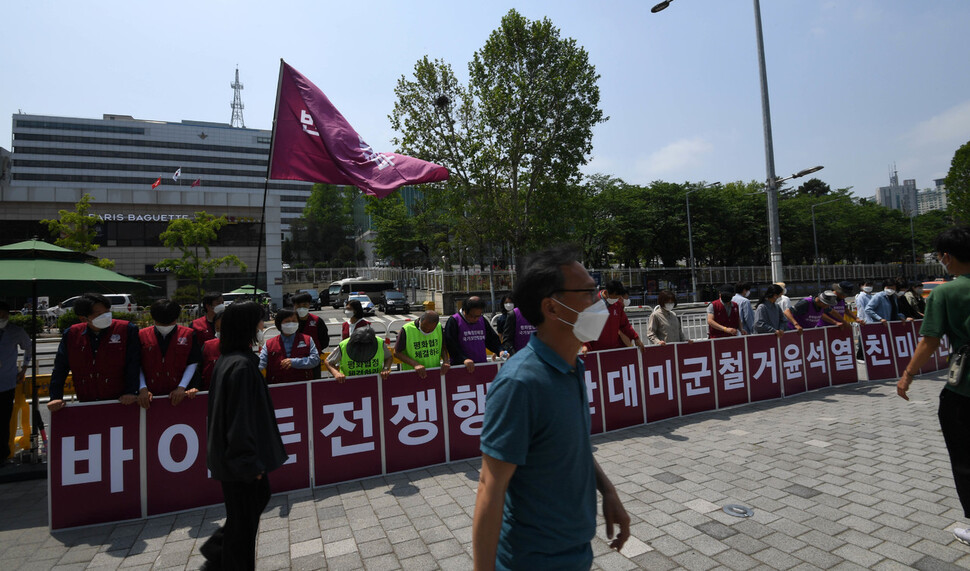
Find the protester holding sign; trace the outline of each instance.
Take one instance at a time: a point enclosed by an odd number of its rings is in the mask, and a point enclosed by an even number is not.
[[[378,374],[385,380],[389,377],[391,367],[393,363],[393,357],[391,352],[385,344],[383,339],[377,336],[372,328],[368,326],[355,329],[348,339],[343,340],[335,350],[331,352],[325,364],[328,370],[338,382],[342,383],[349,376],[371,375]]]
[[[297,311],[285,308],[280,310],[275,317],[275,325],[281,334],[271,338],[262,347],[259,357],[259,368],[266,371],[266,380],[270,384],[311,380],[317,376],[320,359],[316,345],[309,335],[298,332],[299,324]]]
[[[434,311],[426,311],[417,321],[405,324],[398,335],[394,350],[394,357],[402,362],[402,370],[415,370],[422,379],[427,377],[426,369],[440,367],[444,373],[449,369],[448,355],[443,343],[443,338],[439,315]]]
[[[598,338],[609,315],[604,301],[598,298],[596,284],[571,249],[559,247],[535,254],[527,261],[515,287],[514,298],[526,319],[538,328],[526,347],[513,356],[502,368],[488,391],[481,439],[482,465],[473,521],[473,549],[475,569],[588,569],[594,559],[590,543],[596,528],[596,489],[602,492],[607,534],[614,549],[620,550],[629,536],[630,520],[612,484],[594,459],[590,437],[590,417],[583,359],[577,357],[583,343]],[[619,525],[619,534],[613,539],[615,525]]]
[[[181,305],[167,298],[154,301],[149,309],[155,325],[140,330],[142,372],[141,373],[138,400],[141,407],[148,409],[153,395],[168,395],[172,406],[176,406],[186,397],[193,398],[198,390],[188,387],[193,379],[199,363],[202,359],[201,348],[195,339],[194,329],[178,325],[176,322],[181,313]]]
[[[225,311],[220,339],[221,356],[215,366],[208,401],[207,434],[207,464],[212,478],[221,481],[226,509],[226,523],[199,549],[211,566],[224,569],[254,569],[256,540],[260,516],[271,497],[268,473],[282,466],[287,459],[268,388],[258,368],[258,360],[251,347],[260,341],[263,324],[263,308],[257,303],[248,301],[231,304]]]
[[[934,246],[939,261],[949,274],[959,276],[952,281],[937,286],[926,301],[925,316],[920,331],[921,337],[911,361],[897,383],[897,394],[908,401],[907,392],[917,373],[938,350],[942,337],[946,335],[955,351],[951,356],[949,381],[940,394],[938,414],[944,439],[950,458],[955,485],[966,519],[970,517],[970,430],[970,366],[958,366],[967,359],[967,347],[970,340],[970,227],[953,227],[937,236]],[[956,527],[953,531],[956,538],[963,543],[970,545],[970,530]]]
[[[202,299],[202,307],[206,314],[192,321],[191,327],[196,331],[200,344],[215,338],[216,328],[215,324],[216,316],[222,313],[226,308],[222,293],[216,292],[209,292],[204,295]]]
[[[477,296],[472,296],[466,299],[460,310],[451,316],[444,329],[445,346],[450,357],[452,366],[464,365],[469,372],[473,372],[475,363],[487,363],[487,349],[497,355],[508,356],[501,348],[501,341],[498,335],[483,317],[486,306],[484,300]]]

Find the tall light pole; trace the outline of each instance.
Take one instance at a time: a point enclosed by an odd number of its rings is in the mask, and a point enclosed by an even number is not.
[[[817,240],[817,236],[815,218],[815,208],[819,206],[845,199],[846,197],[835,198],[821,203],[815,204],[811,206],[811,213],[813,233],[814,255],[813,265],[817,283],[817,289],[821,291],[820,278],[818,267],[819,256]]]
[[[688,190],[685,195],[688,227],[689,243],[689,260],[691,272],[692,284],[692,301],[698,302],[698,293],[696,277],[694,252],[692,238],[692,232],[691,217],[689,203],[689,195],[693,192],[720,185],[720,181],[719,182],[703,185],[693,190]]]

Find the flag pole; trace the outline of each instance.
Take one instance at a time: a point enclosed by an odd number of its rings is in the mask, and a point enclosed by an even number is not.
[[[276,99],[274,109],[271,136],[271,145],[268,158],[260,220],[259,242],[257,249],[257,260],[253,282],[253,296],[256,297],[256,293],[258,286],[258,277],[260,268],[262,247],[265,237],[265,217],[267,196],[275,145],[276,127],[281,89],[284,60],[281,57]],[[269,290],[268,279],[267,280],[267,291]]]

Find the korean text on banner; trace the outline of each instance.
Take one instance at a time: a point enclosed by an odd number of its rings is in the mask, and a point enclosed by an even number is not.
[[[500,367],[495,364],[478,364],[470,374],[465,367],[457,367],[450,369],[445,376],[445,389],[449,438],[449,457],[451,461],[481,456],[479,447],[484,415],[487,392]]]

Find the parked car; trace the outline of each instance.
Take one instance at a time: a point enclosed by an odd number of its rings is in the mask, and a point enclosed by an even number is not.
[[[923,290],[922,295],[924,298],[928,297],[931,291],[936,287],[947,282],[943,281],[928,281],[922,283]]]
[[[104,294],[111,304],[110,309],[112,313],[131,313],[137,311],[137,305],[132,294]],[[48,309],[48,315],[52,317],[59,317],[73,308],[74,304],[81,296],[74,296],[66,300],[55,306]]]
[[[402,292],[395,290],[387,290],[382,293],[378,303],[378,309],[382,312],[389,314],[397,312],[404,313],[410,313],[410,306],[406,297]]]
[[[295,293],[306,293],[310,294],[311,298],[311,306],[313,310],[321,310],[321,303],[320,296],[318,290],[314,289],[300,289]]]
[[[373,303],[366,293],[360,292],[352,292],[348,298],[348,302],[354,300],[359,301],[362,307],[364,315],[369,315],[373,316],[375,313],[375,308]]]

